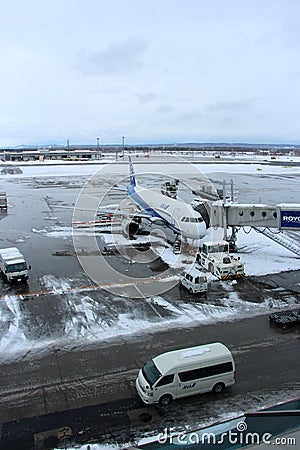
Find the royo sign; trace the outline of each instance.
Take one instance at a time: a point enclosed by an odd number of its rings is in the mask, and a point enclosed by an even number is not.
[[[300,230],[300,211],[285,211],[281,210],[280,213],[280,228],[284,228],[291,229],[291,228],[295,229],[299,228]]]

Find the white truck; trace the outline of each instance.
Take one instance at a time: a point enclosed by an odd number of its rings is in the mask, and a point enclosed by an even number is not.
[[[193,266],[185,271],[184,271],[180,282],[182,286],[183,286],[188,290],[190,294],[201,293],[206,293],[208,289],[207,277],[206,274],[201,271]]]
[[[207,270],[217,277],[222,280],[237,279],[245,276],[244,266],[240,259],[230,255],[229,250],[229,244],[225,240],[220,242],[207,242],[203,243],[201,248],[196,257],[196,261],[199,265]]]
[[[0,265],[1,275],[3,280],[9,283],[16,281],[20,282],[28,280],[28,271],[32,268],[26,264],[23,254],[22,256],[21,252],[15,247],[0,249]]]

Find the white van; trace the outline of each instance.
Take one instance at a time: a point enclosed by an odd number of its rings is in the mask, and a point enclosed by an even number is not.
[[[180,283],[191,293],[189,294],[207,292],[208,288],[207,278],[206,274],[194,267],[193,267],[189,269],[185,271],[184,270]]]
[[[228,348],[223,343],[211,343],[205,345],[168,352],[157,356],[146,363],[140,371],[136,380],[136,388],[139,395],[143,402],[149,404],[159,403],[163,406],[167,406],[174,399],[191,395],[213,391],[217,393],[222,392],[224,388],[235,384],[235,365],[233,357]]]

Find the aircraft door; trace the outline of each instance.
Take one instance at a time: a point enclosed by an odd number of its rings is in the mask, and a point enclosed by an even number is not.
[[[172,215],[171,220],[171,222],[174,227],[178,228],[182,227],[180,225],[180,221],[179,212],[180,212],[179,208],[175,208]]]

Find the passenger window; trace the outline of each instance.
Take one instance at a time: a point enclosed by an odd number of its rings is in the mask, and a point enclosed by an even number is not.
[[[156,384],[156,388],[157,387],[163,386],[168,384],[173,383],[174,379],[174,374],[170,374],[172,375],[167,375],[160,379],[160,381]]]
[[[197,379],[201,378],[201,368],[197,369],[196,369],[179,373],[178,375],[181,382],[186,382]]]
[[[212,366],[194,369],[189,371],[182,372],[178,374],[179,378],[181,382],[186,382],[198,379],[230,372],[233,370],[233,366],[231,362],[226,362],[228,363],[223,363]]]

